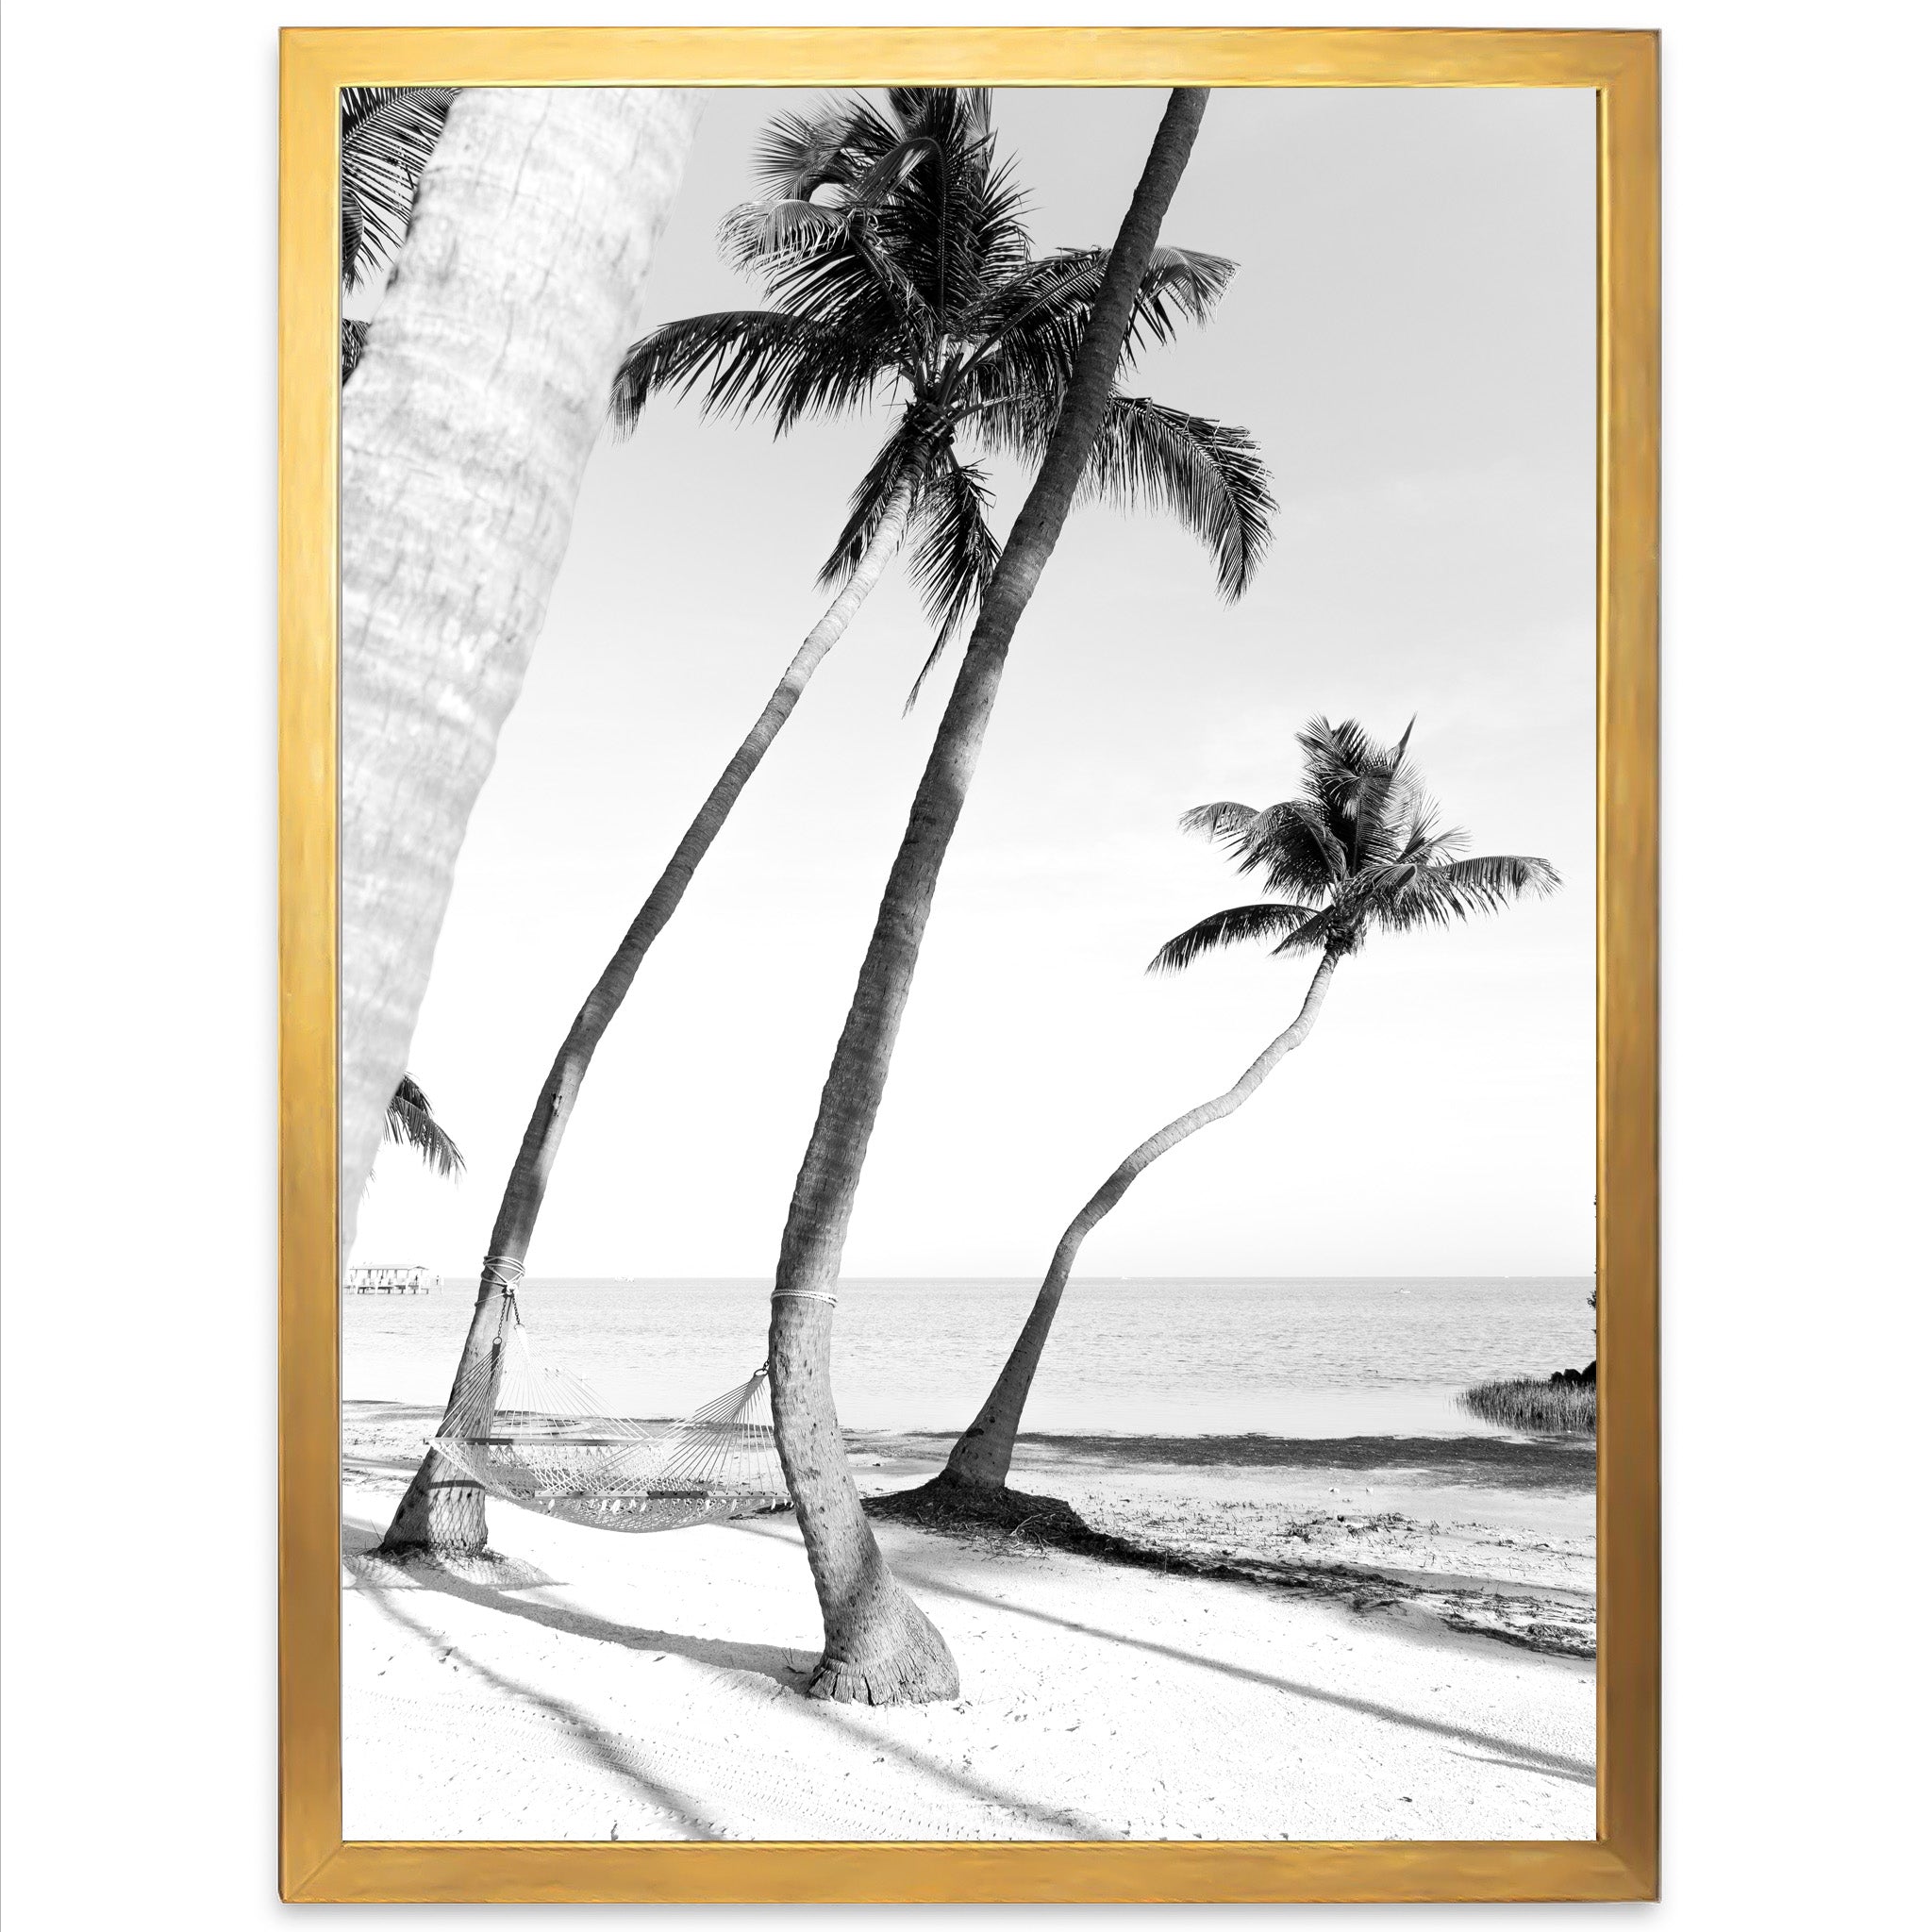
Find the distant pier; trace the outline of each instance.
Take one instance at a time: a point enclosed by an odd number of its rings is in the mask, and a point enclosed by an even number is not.
[[[428,1294],[437,1280],[425,1267],[415,1265],[376,1265],[354,1267],[349,1270],[345,1285],[347,1291],[359,1294]]]

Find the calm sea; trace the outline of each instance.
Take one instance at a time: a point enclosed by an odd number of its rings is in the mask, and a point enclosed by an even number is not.
[[[1500,1278],[1077,1279],[1069,1287],[1025,1414],[1028,1431],[1131,1434],[1259,1433],[1286,1437],[1494,1433],[1455,1407],[1456,1392],[1481,1379],[1580,1367],[1595,1354],[1588,1276]],[[762,1360],[769,1283],[724,1280],[532,1280],[520,1300],[534,1349],[586,1379],[613,1412],[650,1417],[681,1415],[745,1378]],[[835,1332],[834,1384],[842,1423],[850,1428],[955,1431],[970,1421],[1018,1331],[1038,1284],[1020,1280],[848,1280],[842,1285]],[[441,1405],[448,1389],[474,1298],[474,1281],[449,1279],[425,1297],[343,1296],[343,1390],[345,1397]]]

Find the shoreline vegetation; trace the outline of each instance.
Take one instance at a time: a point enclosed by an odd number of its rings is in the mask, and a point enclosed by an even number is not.
[[[1597,1417],[1596,1387],[1593,1363],[1588,1376],[1572,1370],[1547,1379],[1519,1378],[1483,1382],[1460,1393],[1457,1402],[1465,1411],[1493,1424],[1546,1437],[1595,1439]]]

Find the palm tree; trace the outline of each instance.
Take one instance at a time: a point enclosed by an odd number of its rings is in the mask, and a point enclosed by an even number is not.
[[[390,1142],[413,1148],[433,1173],[443,1178],[453,1178],[464,1172],[466,1164],[458,1146],[436,1117],[425,1092],[410,1074],[405,1074],[391,1099],[386,1113],[385,1134]]]
[[[991,490],[983,460],[961,458],[961,440],[1039,464],[1108,258],[1105,248],[1068,248],[1035,257],[1011,164],[997,158],[988,90],[887,89],[884,111],[861,97],[809,115],[779,114],[765,129],[753,158],[766,193],[729,211],[719,238],[727,259],[763,284],[770,307],[696,316],[660,326],[630,350],[612,391],[618,431],[628,434],[653,395],[702,393],[707,413],[767,414],[780,435],[808,416],[847,414],[887,398],[895,409],[890,433],[851,498],[849,518],[820,575],[821,586],[871,589],[908,534],[916,540],[911,571],[936,629],[922,678],[974,608],[1000,552],[986,520]],[[1273,504],[1265,469],[1247,432],[1134,396],[1113,397],[1085,480],[1089,495],[1166,508],[1214,551],[1222,591],[1232,600],[1245,590],[1267,541]],[[1208,316],[1235,273],[1235,263],[1206,253],[1158,248],[1137,302],[1123,361]],[[791,703],[856,612],[858,598],[827,611],[778,689]]]
[[[350,87],[340,92],[341,217],[341,278],[344,293],[353,291],[388,258],[401,243],[421,175],[442,127],[457,90],[444,88]],[[426,1095],[412,1076],[405,1073],[387,1105],[385,1139],[413,1148],[438,1176],[450,1179],[463,1173],[466,1163],[457,1143],[435,1116]],[[368,322],[344,318],[341,325],[341,381],[354,372],[367,340]]]
[[[611,374],[638,325],[642,283],[690,143],[696,103],[684,90],[514,89],[463,91],[427,160],[395,275],[355,378],[342,390],[341,447],[340,1208],[343,1249],[353,1241],[357,1207],[406,1058],[467,820],[524,675],[566,543],[581,474],[604,417]]]
[[[1217,912],[1167,942],[1150,964],[1150,972],[1179,972],[1209,951],[1257,940],[1278,957],[1320,956],[1295,1018],[1229,1089],[1170,1123],[1133,1150],[1074,1217],[1059,1241],[1029,1317],[990,1395],[926,1493],[974,1507],[1006,1484],[1018,1425],[1050,1328],[1082,1242],[1149,1165],[1196,1132],[1236,1111],[1311,1030],[1339,964],[1361,949],[1371,934],[1453,924],[1500,908],[1526,893],[1549,893],[1560,883],[1548,860],[1509,856],[1460,857],[1466,836],[1441,827],[1407,760],[1408,730],[1393,747],[1379,745],[1353,720],[1333,726],[1318,718],[1297,735],[1306,768],[1300,795],[1259,810],[1228,801],[1201,807],[1183,817],[1182,828],[1217,839],[1230,851],[1241,874],[1257,876],[1275,897]]]
[[[341,282],[345,293],[358,286],[400,247],[419,180],[442,127],[457,90],[445,88],[352,87],[340,90]],[[345,382],[358,361],[367,339],[368,322],[344,318],[341,325],[341,376]]]
[[[1041,467],[987,588],[894,860],[790,1207],[773,1296],[769,1346],[776,1443],[798,1515],[824,1623],[825,1647],[808,1687],[810,1696],[877,1703],[930,1701],[957,1694],[958,1672],[944,1639],[891,1575],[862,1512],[839,1428],[830,1385],[830,1344],[839,1261],[942,861],[967,796],[1015,629],[1056,544],[1109,415],[1116,369],[1127,342],[1162,221],[1184,170],[1206,108],[1207,90],[1178,89],[1172,93],[1082,331]]]
[[[765,412],[780,434],[808,416],[840,414],[889,396],[895,409],[888,438],[853,495],[851,514],[820,575],[836,591],[702,805],[567,1032],[533,1107],[493,1227],[458,1384],[491,1346],[504,1271],[522,1272],[552,1171],[591,1058],[653,945],[808,684],[906,540],[936,634],[921,680],[976,602],[1000,553],[986,519],[991,494],[984,467],[960,456],[960,440],[1038,459],[1044,447],[1105,275],[1108,251],[1084,248],[1034,258],[1008,165],[997,159],[985,91],[889,90],[885,112],[859,99],[808,118],[782,114],[767,127],[755,159],[768,194],[727,214],[723,230],[727,256],[762,281],[773,306],[665,324],[630,348],[613,383],[613,415],[626,433],[653,396],[702,390],[707,411]],[[1223,594],[1239,596],[1259,562],[1273,507],[1265,469],[1246,433],[1138,397],[1111,396],[1086,472],[1088,493],[1124,505],[1147,501],[1169,509],[1213,550]],[[429,1450],[388,1532],[390,1548],[482,1549],[486,1506]],[[1203,320],[1235,271],[1228,261],[1169,248],[1153,258],[1134,305],[1127,343],[1167,341],[1183,320]]]

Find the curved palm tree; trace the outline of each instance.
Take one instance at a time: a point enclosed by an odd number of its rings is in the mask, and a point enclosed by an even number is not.
[[[463,1173],[467,1164],[457,1143],[436,1117],[425,1092],[410,1074],[405,1074],[391,1095],[386,1113],[385,1135],[390,1142],[413,1148],[438,1177],[453,1178]]]
[[[491,1346],[505,1271],[522,1272],[552,1171],[591,1060],[651,948],[812,675],[909,537],[913,575],[936,630],[920,681],[975,607],[1001,556],[987,521],[992,492],[983,463],[961,457],[960,440],[1040,460],[1049,441],[1107,272],[1108,249],[1033,255],[1009,166],[997,158],[985,91],[889,90],[884,111],[863,99],[771,122],[754,156],[766,195],[727,214],[720,237],[728,258],[763,282],[771,307],[667,323],[630,348],[612,385],[613,416],[626,433],[653,397],[701,391],[707,412],[765,414],[779,434],[809,416],[841,414],[890,398],[895,414],[820,577],[837,595],[796,652],[746,738],[732,755],[571,1025],[536,1100],[494,1224],[458,1379]],[[1260,561],[1274,508],[1264,466],[1247,433],[1145,399],[1112,394],[1083,475],[1088,495],[1166,508],[1212,549],[1224,595],[1239,596]],[[1182,322],[1204,320],[1235,270],[1220,258],[1158,249],[1137,287],[1126,346],[1169,341]],[[389,1549],[481,1550],[485,1532],[483,1491],[434,1468],[430,1450],[387,1532]]]
[[[1150,972],[1180,972],[1209,951],[1250,941],[1268,943],[1274,956],[1320,956],[1297,1015],[1231,1088],[1170,1123],[1134,1149],[1079,1211],[1061,1237],[1026,1324],[979,1414],[958,1441],[932,1491],[996,1491],[1006,1485],[1018,1425],[1052,1323],[1082,1241],[1154,1160],[1243,1104],[1285,1056],[1308,1037],[1338,966],[1374,934],[1457,924],[1503,908],[1526,893],[1549,893],[1560,880],[1543,858],[1507,856],[1461,857],[1466,835],[1441,827],[1407,758],[1408,730],[1393,747],[1379,745],[1353,720],[1335,725],[1317,718],[1297,735],[1306,768],[1300,795],[1259,810],[1229,801],[1204,806],[1183,816],[1182,828],[1219,840],[1243,875],[1257,875],[1274,897],[1215,913],[1167,942],[1150,964]]]
[[[957,1694],[959,1673],[942,1636],[891,1574],[862,1511],[840,1430],[830,1382],[831,1336],[842,1248],[943,860],[964,808],[1014,637],[1079,491],[1110,409],[1113,387],[1168,208],[1187,164],[1208,104],[1206,89],[1172,91],[1076,349],[1071,376],[1040,468],[984,596],[908,815],[793,1190],[776,1269],[768,1341],[775,1441],[798,1517],[824,1624],[824,1649],[807,1689],[808,1696],[878,1704],[930,1701]]]
[[[400,247],[422,175],[458,90],[446,88],[354,87],[340,90],[341,282],[344,292],[355,289]],[[358,363],[367,340],[368,323],[344,317],[341,325],[341,377],[345,382]]]

